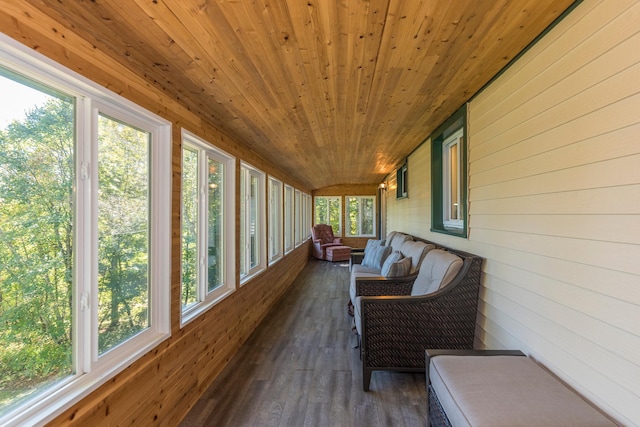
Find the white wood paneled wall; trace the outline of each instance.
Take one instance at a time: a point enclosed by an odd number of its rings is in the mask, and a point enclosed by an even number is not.
[[[640,425],[640,1],[601,1],[584,1],[469,104],[469,240],[430,233],[430,171],[430,144],[424,144],[409,159],[409,199],[396,201],[389,193],[387,230],[400,230],[479,254],[485,259],[478,331],[479,345],[490,348],[519,348],[534,357],[623,425]]]

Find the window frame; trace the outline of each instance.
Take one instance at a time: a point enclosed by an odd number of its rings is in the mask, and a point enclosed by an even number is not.
[[[272,176],[268,176],[269,217],[268,238],[268,258],[269,266],[283,258],[284,254],[284,218],[283,211],[284,195],[283,182]],[[274,245],[277,250],[274,252]]]
[[[184,150],[188,148],[197,152],[197,226],[197,259],[196,287],[197,291],[196,302],[185,307],[181,303],[181,328],[185,325],[231,294],[236,290],[235,251],[235,198],[236,158],[228,153],[216,147],[184,128],[181,131],[182,145],[181,158],[184,159]],[[223,221],[222,279],[223,284],[208,292],[208,284],[206,271],[208,264],[204,262],[204,254],[208,252],[207,232],[209,215],[208,210],[208,162],[210,158],[223,165],[223,205],[222,209]],[[183,265],[181,256],[181,296],[182,294],[182,269]],[[183,188],[181,184],[181,205],[183,196]],[[182,256],[182,237],[181,239],[181,254]],[[183,225],[181,221],[181,235]]]
[[[314,196],[313,205],[313,223],[316,224],[322,223],[331,225],[331,217],[327,218],[327,222],[318,222],[317,211],[317,203],[319,199],[327,199],[327,209],[329,214],[329,205],[332,200],[337,200],[339,205],[338,212],[338,223],[339,227],[338,230],[333,229],[333,233],[335,237],[343,237],[343,196]]]
[[[377,217],[377,197],[374,195],[369,195],[349,196],[345,196],[345,237],[375,237],[376,233]],[[372,199],[373,204],[372,231],[370,234],[362,233],[362,222],[364,213],[362,207],[362,203],[363,199]],[[350,207],[349,200],[354,198],[358,200],[358,217],[357,224],[358,234],[350,234],[350,219],[349,211]]]
[[[284,254],[286,255],[295,249],[294,224],[294,189],[291,185],[285,184],[284,187],[284,227],[283,231],[284,241]]]
[[[433,132],[431,139],[431,188],[432,192],[431,215],[431,231],[446,234],[453,236],[466,238],[468,234],[468,208],[467,204],[468,196],[467,129],[467,104],[465,104]],[[445,143],[449,141],[461,131],[458,154],[459,160],[459,198],[460,220],[452,221],[448,218],[446,212],[448,200],[447,192],[449,191],[447,184],[449,180],[445,175],[449,169],[446,165],[447,158],[444,154]]]
[[[442,144],[442,162],[443,174],[442,178],[443,186],[442,198],[443,212],[442,216],[445,229],[461,229],[465,226],[462,217],[462,198],[461,187],[462,181],[461,158],[463,129],[459,128],[456,132],[445,139]],[[453,170],[451,148],[456,146],[457,153],[456,157],[455,180]],[[455,185],[457,196],[455,202],[452,200],[452,189]],[[451,211],[452,204],[457,205],[458,209],[457,215],[454,215]]]
[[[302,191],[296,188],[294,191],[294,231],[295,247],[299,247],[303,243],[302,228],[302,220],[303,216],[302,211],[303,207],[302,196]]]
[[[240,249],[241,253],[240,260],[240,285],[243,285],[265,269],[267,264],[266,223],[266,176],[264,172],[246,162],[241,161],[240,172],[241,177],[240,182],[240,202],[241,206],[240,222],[241,234]],[[251,210],[246,208],[250,199],[251,189],[251,179],[246,178],[257,178],[256,201],[256,219],[255,248],[257,251],[256,264],[251,267],[251,248],[250,239],[246,240],[244,248],[242,242],[242,232],[246,236],[251,236]],[[245,197],[242,196],[244,190]]]
[[[72,328],[73,374],[56,382],[44,386],[31,397],[8,408],[0,418],[0,424],[41,424],[49,421],[108,381],[170,336],[170,291],[171,195],[166,189],[171,187],[171,123],[153,113],[5,36],[0,33],[0,56],[3,66],[10,71],[75,99],[74,185],[73,238],[74,247],[72,297]],[[100,113],[141,129],[150,134],[148,166],[149,172],[148,206],[149,210],[148,245],[149,327],[99,356],[96,352],[98,335],[97,327],[98,267],[98,232],[97,228],[98,202],[98,158],[97,121]]]
[[[408,198],[408,161],[404,161],[406,162],[397,170],[396,175],[396,199],[401,199]]]

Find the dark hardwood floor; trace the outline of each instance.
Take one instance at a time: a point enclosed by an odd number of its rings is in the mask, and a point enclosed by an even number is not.
[[[346,264],[312,260],[305,268],[287,293],[268,315],[182,422],[181,427],[204,426],[393,426],[425,426],[425,379],[424,374],[373,372],[370,391],[363,392],[361,366],[355,336],[351,330],[351,319],[346,312],[349,273]]]

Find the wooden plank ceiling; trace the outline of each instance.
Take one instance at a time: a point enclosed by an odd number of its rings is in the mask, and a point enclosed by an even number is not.
[[[574,0],[90,0],[26,0],[34,6],[142,76],[225,133],[297,178],[311,190],[338,184],[378,183],[389,173],[442,122],[473,95],[571,4]]]

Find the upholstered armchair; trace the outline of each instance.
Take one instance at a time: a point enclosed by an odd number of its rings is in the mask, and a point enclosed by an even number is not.
[[[311,250],[314,257],[318,259],[326,260],[326,248],[332,246],[338,246],[342,244],[341,238],[334,237],[333,231],[331,225],[323,224],[315,224],[312,229],[312,236],[313,242]]]

